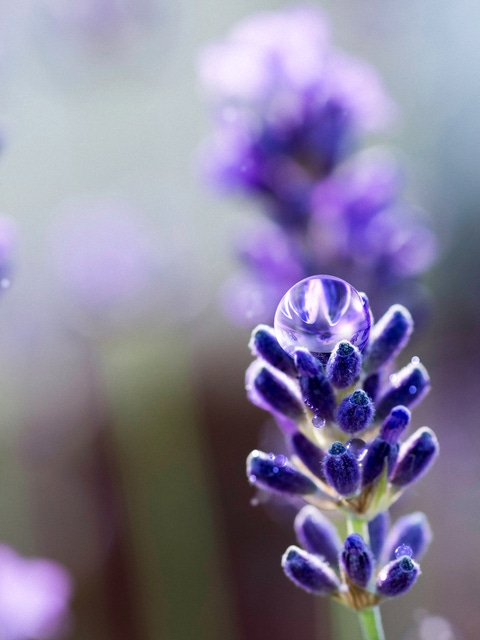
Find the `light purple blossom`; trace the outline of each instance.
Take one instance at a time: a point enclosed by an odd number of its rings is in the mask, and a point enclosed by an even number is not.
[[[4,640],[45,640],[58,637],[67,629],[69,613],[69,604],[73,589],[72,579],[64,567],[56,562],[41,558],[26,558],[17,553],[14,549],[4,544],[0,544],[0,637]]]

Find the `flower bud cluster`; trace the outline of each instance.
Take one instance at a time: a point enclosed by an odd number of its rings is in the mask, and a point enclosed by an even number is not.
[[[372,328],[368,339],[361,350],[350,340],[340,340],[329,353],[314,354],[300,345],[289,355],[278,343],[274,329],[260,324],[252,333],[250,348],[257,358],[247,370],[246,383],[248,399],[274,416],[285,437],[286,449],[278,454],[254,451],[247,458],[247,476],[251,484],[274,493],[302,498],[308,505],[298,515],[294,526],[302,548],[290,547],[281,561],[285,572],[296,584],[313,593],[329,595],[356,609],[374,606],[384,598],[402,594],[411,587],[420,573],[417,561],[430,542],[431,532],[423,514],[413,514],[398,521],[388,534],[388,510],[408,486],[416,482],[428,471],[438,454],[439,446],[434,432],[425,426],[408,433],[412,408],[430,391],[429,375],[417,357],[395,373],[394,360],[407,343],[413,329],[412,317],[402,305],[394,305]],[[353,530],[342,544],[334,526],[317,509],[336,511],[367,528],[365,538]]]

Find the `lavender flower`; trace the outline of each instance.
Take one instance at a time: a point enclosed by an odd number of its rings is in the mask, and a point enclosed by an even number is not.
[[[69,602],[71,598],[73,587],[71,578],[67,571],[57,562],[40,558],[25,558],[3,543],[0,547],[0,634],[3,640],[46,640],[57,637],[67,630]]]
[[[360,611],[367,611],[385,598],[402,594],[413,585],[420,573],[418,565],[412,557],[423,552],[429,541],[428,526],[419,518],[400,520],[388,535],[388,509],[408,486],[426,472],[438,454],[438,443],[431,429],[422,427],[401,445],[401,439],[411,420],[411,411],[403,404],[390,406],[411,376],[421,374],[423,386],[416,380],[420,392],[411,394],[418,400],[428,391],[428,374],[417,359],[399,373],[391,373],[395,357],[406,343],[406,331],[393,331],[390,341],[383,340],[388,356],[376,361],[374,374],[363,366],[391,323],[384,318],[409,318],[408,336],[413,328],[408,312],[398,306],[388,311],[377,326],[374,322],[365,296],[346,283],[330,276],[315,276],[294,286],[283,298],[276,313],[274,331],[263,325],[253,331],[251,343],[256,360],[249,369],[247,380],[251,400],[274,415],[285,435],[289,456],[252,452],[247,461],[247,477],[265,490],[300,498],[309,505],[300,511],[295,522],[296,536],[306,551],[290,547],[282,562],[286,574],[299,586],[316,594],[327,594]],[[353,528],[344,542],[339,573],[336,556],[339,548],[338,535],[314,507],[339,511],[345,515]],[[350,385],[331,385],[327,376],[337,365],[339,354],[355,355],[355,364],[348,374]],[[362,386],[371,384],[373,374],[376,379],[375,401],[366,393]],[[333,581],[328,570],[337,571],[338,583]],[[287,357],[280,357],[279,347],[283,349]]]
[[[380,129],[390,122],[395,110],[375,71],[365,63],[347,56],[332,46],[327,20],[317,8],[303,7],[256,15],[238,24],[224,40],[208,45],[199,57],[199,75],[212,104],[215,129],[203,149],[201,164],[207,180],[222,190],[241,193],[255,199],[272,224],[255,225],[238,244],[237,251],[244,268],[225,288],[224,303],[227,313],[234,320],[251,324],[269,319],[282,293],[300,279],[317,273],[332,272],[382,296],[388,290],[411,292],[410,281],[430,265],[435,255],[435,241],[424,214],[401,199],[401,171],[389,152],[374,150],[358,151],[364,134]]]

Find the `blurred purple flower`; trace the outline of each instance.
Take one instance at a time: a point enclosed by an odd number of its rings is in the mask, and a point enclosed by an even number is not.
[[[4,640],[45,640],[56,637],[65,632],[69,613],[69,602],[72,596],[73,586],[69,573],[57,562],[40,558],[25,558],[5,544],[0,544],[0,637]]]
[[[261,13],[240,23],[224,41],[208,45],[199,58],[199,71],[202,82],[212,96],[217,117],[214,134],[206,147],[204,157],[206,174],[218,185],[275,198],[289,205],[298,207],[297,217],[301,218],[306,205],[302,192],[317,179],[329,173],[333,167],[349,150],[363,132],[379,129],[389,121],[393,113],[392,103],[384,92],[376,72],[365,63],[335,51],[329,43],[329,28],[322,13],[313,7],[287,9],[282,12]],[[274,201],[274,215],[281,215]]]

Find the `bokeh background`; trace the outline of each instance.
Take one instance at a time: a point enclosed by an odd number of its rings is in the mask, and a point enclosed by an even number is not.
[[[245,480],[244,463],[247,453],[270,437],[265,415],[245,401],[243,375],[249,360],[247,330],[227,323],[218,307],[218,291],[235,266],[231,251],[237,233],[255,214],[250,205],[209,192],[199,181],[198,148],[209,130],[209,114],[196,77],[195,58],[204,43],[224,35],[237,20],[256,11],[288,6],[274,0],[148,0],[119,3],[111,25],[107,2],[84,3],[82,12],[71,2],[1,0],[0,7],[0,209],[17,223],[17,241],[7,287],[0,302],[0,538],[25,554],[50,557],[63,563],[75,577],[70,638],[77,640],[243,640],[340,637],[339,626],[347,625],[346,638],[359,637],[347,611],[331,616],[327,605],[295,589],[282,575],[278,560],[293,538],[290,515],[270,504],[252,507],[253,491]],[[428,424],[438,433],[443,453],[432,472],[396,506],[396,514],[424,509],[436,534],[417,587],[405,597],[383,608],[388,639],[477,639],[480,632],[480,492],[479,373],[480,201],[480,86],[479,5],[471,0],[439,4],[429,0],[326,0],[320,5],[330,16],[337,45],[377,66],[401,114],[385,141],[404,156],[409,196],[430,213],[441,244],[441,258],[424,279],[431,292],[432,317],[407,350],[428,365],[434,390],[415,413],[415,425]]]

